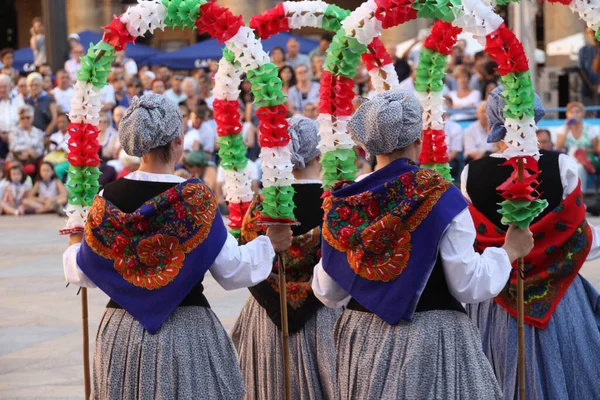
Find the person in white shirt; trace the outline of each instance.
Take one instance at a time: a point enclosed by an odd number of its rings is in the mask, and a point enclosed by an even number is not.
[[[210,155],[214,154],[217,138],[216,128],[207,123],[206,118],[207,108],[206,104],[200,104],[192,111],[189,122],[191,125],[191,129],[186,132],[185,136],[184,149],[186,152],[197,151],[201,150]]]
[[[57,85],[52,91],[52,94],[56,101],[59,109],[59,113],[69,113],[71,109],[71,101],[73,97],[74,91],[70,77],[69,73],[64,70],[59,70],[56,75]]]
[[[464,136],[464,152],[465,162],[468,163],[473,160],[478,160],[494,150],[494,143],[487,143],[488,131],[488,125],[486,113],[486,102],[481,102],[476,110],[477,121],[473,122],[465,131]]]
[[[287,49],[288,51],[286,59],[286,64],[291,66],[294,70],[300,65],[305,65],[310,74],[311,63],[309,56],[304,54],[300,54],[300,43],[294,38],[290,38],[287,43]]]
[[[462,65],[455,68],[454,75],[457,85],[457,90],[450,91],[448,94],[452,101],[453,110],[466,109],[473,109],[477,107],[482,99],[481,92],[478,90],[474,90],[470,88],[469,83],[472,75],[469,69]],[[453,113],[453,119],[457,121],[468,120],[472,119],[472,114],[464,113]]]
[[[353,183],[334,187],[323,203],[324,213],[322,256],[314,271],[312,286],[315,296],[330,308],[346,307],[334,330],[337,359],[337,387],[339,399],[355,399],[404,398],[408,399],[451,398],[457,393],[468,399],[501,399],[501,392],[491,367],[483,352],[478,333],[461,304],[487,300],[497,295],[504,287],[512,271],[512,262],[525,255],[533,248],[533,237],[530,231],[510,228],[503,247],[490,248],[479,255],[473,248],[476,232],[467,204],[459,189],[431,170],[418,168],[414,163],[422,149],[422,109],[415,95],[401,91],[389,91],[362,104],[347,125],[353,139],[366,149],[368,161],[377,160],[378,170]]]
[[[182,82],[184,77],[180,75],[175,75],[171,80],[171,88],[165,92],[165,96],[173,101],[178,104],[186,100],[187,96],[183,93],[182,88]]]
[[[304,64],[300,64],[295,69],[295,74],[297,81],[296,85],[290,88],[287,101],[294,105],[294,109],[299,113],[303,113],[304,109],[307,104],[316,104],[319,100],[319,96],[320,84],[312,81],[310,70]]]
[[[77,72],[81,67],[80,58],[85,55],[85,50],[82,44],[78,44],[73,47],[72,52],[72,57],[65,62],[64,68],[69,75],[72,82],[77,82]]]
[[[25,104],[19,97],[11,98],[10,95],[13,83],[11,78],[5,74],[0,74],[0,159],[6,158],[8,151],[8,143],[9,133],[16,128],[19,122],[19,118],[18,109]]]

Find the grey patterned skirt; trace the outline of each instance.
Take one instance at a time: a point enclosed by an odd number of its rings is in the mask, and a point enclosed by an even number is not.
[[[390,326],[373,314],[358,311],[346,310],[339,319],[335,328],[335,340],[337,356],[337,398],[342,399],[378,400],[383,399],[438,400],[477,400],[502,399],[501,392],[491,367],[482,350],[478,330],[465,314],[454,311],[432,311],[416,313],[412,323],[402,322],[395,326]]]
[[[246,400],[275,400],[284,399],[285,395],[284,389],[280,331],[267,315],[265,311],[251,295],[232,329],[232,339],[239,355],[240,364],[246,387]],[[342,311],[322,307],[305,325],[302,330],[290,335],[291,383],[293,400],[325,400],[334,398],[335,354],[333,342],[333,331],[335,323]]]
[[[100,325],[96,340],[93,374],[93,399],[123,399],[127,400],[164,399],[242,399],[244,392],[243,383],[234,348],[223,327],[211,309],[203,307],[178,307],[154,336],[150,334],[129,314],[123,310],[107,308]]]

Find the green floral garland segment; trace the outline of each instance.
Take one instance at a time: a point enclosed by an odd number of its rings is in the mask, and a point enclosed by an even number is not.
[[[352,79],[356,74],[358,64],[360,63],[362,54],[367,51],[367,46],[361,44],[354,38],[348,38],[343,30],[339,30],[334,37],[332,43],[327,51],[335,56],[327,56],[324,66],[324,69],[335,75],[340,75]]]
[[[111,70],[112,65],[115,59],[116,53],[115,48],[106,42],[101,41],[94,45],[90,44],[89,50],[85,56],[81,57],[81,67],[77,72],[77,77],[78,81],[90,82],[94,86],[101,89],[107,84],[107,77]],[[98,57],[102,51],[103,53],[102,57]]]
[[[534,97],[531,76],[529,71],[518,73],[508,73],[500,78],[501,83],[505,90],[501,95],[506,104],[503,111],[506,118],[521,119],[525,116],[534,116]]]
[[[341,28],[341,22],[349,16],[351,12],[338,6],[334,4],[329,4],[324,14],[322,24],[322,28],[330,32],[338,32]]]
[[[442,92],[444,87],[443,80],[445,73],[445,68],[448,62],[448,57],[444,55],[427,48],[422,48],[420,55],[416,73],[415,86],[416,91],[421,92]]]
[[[526,229],[531,224],[532,220],[544,210],[548,205],[548,201],[539,199],[532,202],[521,200],[506,200],[498,204],[502,207],[498,211],[502,216],[501,223],[505,225],[515,225],[522,229]]]
[[[329,188],[338,181],[343,180],[354,180],[357,173],[357,169],[354,163],[356,156],[353,149],[340,149],[324,153],[321,159],[321,163],[323,167],[323,185],[325,188]]]
[[[294,207],[293,197],[295,192],[292,186],[285,186],[281,187],[271,186],[263,189],[263,214],[266,216],[283,219],[295,220],[294,211],[295,205]]]
[[[206,0],[162,0],[163,5],[167,11],[167,15],[164,22],[166,26],[173,28],[178,27],[182,29],[187,28],[195,29],[195,23],[198,17],[200,11],[200,7],[208,1]]]
[[[255,97],[254,103],[257,108],[268,107],[274,107],[285,103],[285,96],[282,91],[282,82],[278,75],[278,67],[272,63],[268,63],[258,67],[257,69],[249,71],[247,76],[252,85],[251,90]]]
[[[101,173],[97,167],[79,167],[69,166],[67,183],[66,185],[69,190],[69,203],[74,205],[91,206],[95,196],[99,190],[100,186],[98,180]]]
[[[248,161],[246,154],[247,149],[243,141],[243,137],[240,133],[235,135],[222,136],[217,139],[218,146],[220,146],[218,154],[221,159],[221,165],[224,169],[241,171],[245,169]]]
[[[429,164],[421,165],[422,168],[430,169],[433,170],[439,174],[445,179],[451,182],[455,180],[451,177],[451,168],[449,164],[447,163],[440,164],[436,164],[432,163],[433,164]]]
[[[451,22],[455,19],[455,15],[453,9],[461,6],[461,0],[421,0],[413,2],[412,8],[418,11],[416,16],[419,18],[427,18],[437,20],[441,20],[445,22]]]

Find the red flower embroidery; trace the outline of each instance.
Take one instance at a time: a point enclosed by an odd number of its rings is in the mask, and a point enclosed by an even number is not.
[[[376,200],[370,199],[365,205],[365,211],[369,217],[370,218],[375,218],[379,213],[379,207]]]
[[[360,217],[358,211],[353,211],[349,221],[351,225],[355,226],[359,226],[363,224],[364,222],[364,218]]]
[[[343,220],[347,220],[350,216],[352,213],[351,209],[347,206],[343,207],[342,206],[339,210],[338,208],[338,213],[341,219]]]
[[[180,198],[177,192],[174,188],[167,190],[167,199],[171,204],[178,202]]]
[[[354,233],[354,229],[351,227],[348,226],[341,228],[339,232],[340,237],[340,241],[343,245],[348,246],[349,246],[349,239]]]

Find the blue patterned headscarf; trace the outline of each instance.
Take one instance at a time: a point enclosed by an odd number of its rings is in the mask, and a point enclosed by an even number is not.
[[[487,102],[486,115],[487,113],[488,124],[490,127],[490,131],[487,140],[488,143],[495,143],[503,140],[507,132],[505,126],[505,117],[503,111],[506,105],[505,101],[500,94],[504,92],[503,86],[498,86],[491,92]],[[545,115],[545,110],[540,97],[536,94],[534,94],[534,119],[537,124]]]

